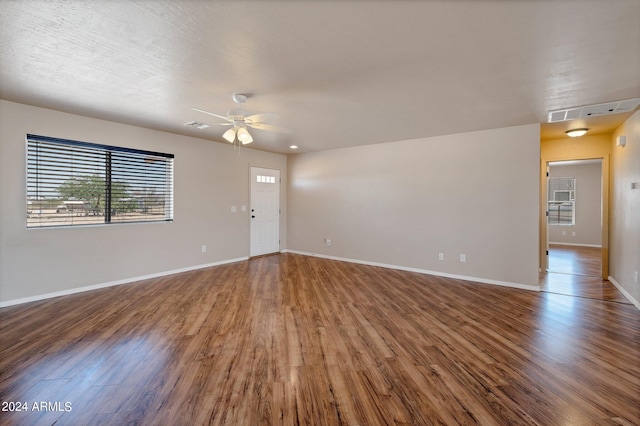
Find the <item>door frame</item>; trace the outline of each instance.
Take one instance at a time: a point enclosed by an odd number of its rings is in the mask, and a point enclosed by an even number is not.
[[[540,226],[539,245],[540,249],[539,258],[539,266],[542,273],[548,271],[548,236],[547,213],[547,167],[550,162],[563,161],[581,160],[602,159],[602,165],[601,171],[602,177],[601,206],[602,211],[601,220],[601,230],[602,234],[601,251],[601,276],[603,280],[608,280],[609,272],[609,205],[610,183],[610,154],[606,154],[601,156],[592,156],[560,155],[545,157],[541,154],[540,173]]]

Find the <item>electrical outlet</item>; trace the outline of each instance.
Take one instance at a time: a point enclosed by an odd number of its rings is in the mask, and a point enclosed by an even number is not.
[[[438,258],[440,261],[444,260],[444,253],[439,253]]]
[[[325,244],[328,246],[332,245],[331,244],[331,240],[329,238],[325,238]]]
[[[466,262],[466,255],[464,254],[460,254],[460,258],[459,256],[460,262]]]
[[[204,253],[207,251],[207,247],[206,245],[202,245],[201,248],[201,252]]]
[[[572,236],[576,236],[576,232],[574,230],[572,233]]]

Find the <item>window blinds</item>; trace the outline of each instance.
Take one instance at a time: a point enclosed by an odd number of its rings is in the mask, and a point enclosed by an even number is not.
[[[27,135],[27,228],[105,224],[132,222],[169,221],[173,220],[173,155],[161,153],[32,135]]]

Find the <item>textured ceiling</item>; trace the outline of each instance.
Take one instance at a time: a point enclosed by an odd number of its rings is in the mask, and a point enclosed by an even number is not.
[[[48,0],[0,0],[0,95],[3,99],[223,142],[224,126],[199,130],[183,126],[192,119],[211,124],[221,120],[190,110],[190,106],[222,114],[233,107],[232,92],[250,95],[243,107],[253,113],[272,112],[278,114],[272,123],[292,129],[291,135],[252,130],[255,148],[288,154],[293,143],[303,152],[534,123],[545,123],[548,110],[640,97],[640,0],[466,0],[326,1]],[[562,134],[571,123],[542,126],[542,137],[552,138]],[[612,124],[597,124],[593,131],[611,131]]]

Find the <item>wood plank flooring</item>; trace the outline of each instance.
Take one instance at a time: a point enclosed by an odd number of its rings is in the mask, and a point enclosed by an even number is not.
[[[28,411],[16,412],[0,411],[1,425],[392,425],[473,424],[489,425],[640,424],[640,312],[632,305],[557,294],[526,291],[286,253],[69,296],[0,309],[0,402],[27,402]],[[44,402],[47,410],[35,411],[32,405]]]
[[[574,246],[554,244],[549,244],[549,271],[555,273],[559,273],[597,277],[601,277],[601,248],[594,247]]]
[[[560,245],[552,244],[549,251],[549,272],[541,272],[539,283],[542,291],[620,303],[632,303],[610,282],[601,278],[601,248]]]

